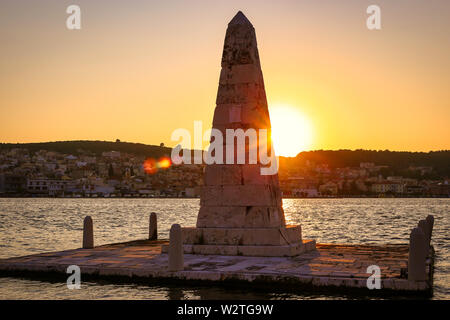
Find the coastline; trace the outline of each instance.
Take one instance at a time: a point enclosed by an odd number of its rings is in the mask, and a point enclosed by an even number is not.
[[[18,194],[8,195],[4,195],[0,194],[0,198],[25,198],[30,199],[37,198],[60,199],[200,199],[200,197],[190,197],[186,196],[182,197],[170,196],[159,196],[155,197],[151,196],[96,196],[55,196],[41,195],[43,196],[35,195],[34,196],[28,195],[22,195]],[[370,196],[366,195],[356,196],[345,195],[341,196],[329,196],[307,197],[301,197],[283,196],[282,199],[359,199],[390,199],[394,198],[403,199],[450,199],[450,196],[389,196],[375,196],[377,195]]]

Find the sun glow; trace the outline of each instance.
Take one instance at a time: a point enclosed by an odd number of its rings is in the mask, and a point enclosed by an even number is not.
[[[272,130],[272,139],[276,155],[287,156],[296,156],[299,152],[311,149],[310,148],[312,143],[312,127],[308,118],[295,108],[285,105],[274,105],[269,108]]]

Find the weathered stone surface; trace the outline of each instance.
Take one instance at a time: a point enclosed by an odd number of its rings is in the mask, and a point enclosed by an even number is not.
[[[255,103],[253,104],[247,105],[244,107],[242,107],[241,114],[242,123],[252,128],[259,129],[265,129],[270,130],[270,120],[267,107],[268,106]]]
[[[242,165],[242,170],[243,184],[258,185],[265,185],[272,184],[272,177],[268,175],[261,175],[261,165],[257,165],[245,164],[247,165]]]
[[[427,221],[425,219],[421,219],[418,224],[418,228],[420,228],[424,234],[425,238],[425,244],[424,248],[425,252],[425,257],[427,257],[429,253],[430,245],[430,241],[427,233],[428,233],[429,228],[428,227]]]
[[[221,106],[215,107],[213,119],[213,124],[214,126],[221,125],[227,125],[231,123],[230,120],[230,109],[229,105],[225,105]]]
[[[390,245],[380,246],[325,244],[317,244],[317,250],[289,255],[289,250],[283,249],[287,246],[220,246],[184,245],[184,271],[172,272],[168,271],[168,241],[157,241],[142,240],[125,243],[104,245],[91,249],[79,249],[31,255],[0,260],[0,269],[3,274],[16,272],[21,276],[25,270],[38,279],[46,272],[55,272],[66,276],[67,267],[74,264],[80,266],[82,274],[91,275],[99,280],[115,281],[111,276],[121,276],[119,282],[128,281],[132,284],[137,278],[158,279],[164,284],[168,279],[178,279],[182,285],[188,284],[184,280],[205,280],[216,281],[218,286],[227,280],[242,281],[246,286],[258,281],[270,287],[286,290],[288,284],[304,292],[303,284],[308,284],[313,292],[319,286],[337,286],[342,289],[359,288],[367,290],[367,294],[382,293],[387,289],[400,294],[404,292],[428,295],[432,292],[432,273],[426,272],[426,280],[412,281],[403,278],[401,269],[406,266],[408,259],[408,245]],[[369,275],[366,271],[369,265],[378,265],[382,271],[381,290],[369,290],[365,284]],[[304,247],[316,247],[314,241],[303,240]],[[426,270],[433,271],[430,258],[427,263]],[[264,252],[270,256],[250,256],[248,255]],[[331,275],[345,275],[340,277]]]
[[[204,206],[200,208],[197,220],[197,228],[215,227],[230,228],[259,228],[272,227],[277,228],[285,225],[284,220],[284,216],[282,208],[276,207],[248,206]]]
[[[197,228],[214,227],[237,228],[242,227],[245,222],[247,207],[243,206],[202,206],[199,211],[197,219]]]
[[[408,265],[408,280],[420,281],[426,279],[426,239],[424,234],[421,228],[414,228],[411,233],[410,238],[409,250]]]
[[[432,232],[434,224],[434,217],[432,215],[428,215],[426,218],[427,225],[427,229],[425,233],[426,237],[427,237],[428,241],[431,241],[432,237]]]
[[[157,217],[155,212],[153,212],[150,214],[149,223],[149,240],[156,240],[157,238]]]
[[[173,224],[170,230],[169,254],[168,263],[168,271],[178,271],[183,270],[184,266],[184,253],[182,245],[183,243],[183,233],[180,224]]]
[[[240,123],[241,121],[241,109],[243,109],[239,106],[231,106],[229,109],[229,122],[232,123]]]
[[[277,207],[252,206],[247,208],[245,219],[243,226],[247,228],[251,228],[252,227],[256,228],[261,227],[284,227],[285,225],[284,211],[283,211],[282,207]]]
[[[242,104],[224,104],[222,105],[218,105],[215,109],[213,120],[213,125],[216,129],[217,126],[226,125],[226,126],[234,124],[238,124],[242,123]],[[225,139],[225,132],[223,132],[224,136]]]
[[[286,226],[288,227],[260,228],[192,228],[182,228],[183,234],[183,244],[218,245],[241,245],[246,246],[251,245],[276,246],[294,244],[301,238],[301,226]]]
[[[214,165],[209,165],[205,167],[204,172],[204,177],[203,175],[204,181],[204,185],[207,186],[218,186],[222,185],[222,172],[221,165],[213,164]]]
[[[82,248],[86,249],[90,249],[94,248],[94,239],[93,222],[92,218],[90,216],[86,216],[84,220],[83,227],[83,241]]]
[[[226,33],[221,65],[223,68],[235,65],[252,64],[260,65],[255,32],[254,28],[245,16],[240,12],[238,12],[228,25],[227,33]]]
[[[244,256],[267,257],[290,257],[305,253],[315,249],[315,241],[309,240],[304,243],[299,243],[287,245],[274,246],[262,245],[219,245],[221,246],[213,245],[184,245],[185,254],[186,253],[208,255],[231,255]]]
[[[222,69],[220,75],[219,83],[225,85],[229,84],[250,83],[261,84],[262,74],[261,69],[257,65],[251,64],[243,64],[241,65],[235,65]]]
[[[216,104],[213,121],[213,129],[218,129],[223,134],[218,143],[212,133],[211,140],[217,148],[212,155],[216,160],[220,157],[222,164],[210,164],[206,166],[204,179],[205,184],[201,191],[199,215],[197,221],[197,228],[183,228],[184,246],[195,253],[201,252],[226,254],[265,255],[269,245],[271,254],[278,252],[288,256],[305,251],[300,226],[286,227],[277,173],[269,176],[261,174],[261,169],[264,164],[263,156],[259,157],[259,150],[272,150],[266,140],[270,140],[270,118],[254,28],[241,11],[229,23],[225,38]],[[261,129],[266,129],[266,139],[262,139]]]
[[[239,103],[230,103],[218,104],[214,111],[213,124],[214,128],[219,129],[223,126],[231,128],[233,124],[241,124],[235,128],[251,128],[256,130],[263,129],[270,131],[270,120],[267,105],[262,101],[257,102]],[[225,138],[225,131],[223,131],[224,136]]]
[[[231,104],[254,103],[262,103],[266,100],[266,96],[264,87],[262,84],[252,83],[236,83],[234,84],[219,84],[219,88],[218,93],[216,100],[216,105],[225,104]]]
[[[206,186],[213,186],[234,185],[238,185],[242,184],[242,171],[241,166],[238,165],[215,164],[209,165],[205,167],[204,180]]]
[[[222,186],[203,186],[201,190],[201,198],[200,202],[201,206],[225,206],[229,205],[236,206],[281,206],[281,200],[279,197],[279,191],[270,185],[226,185]]]

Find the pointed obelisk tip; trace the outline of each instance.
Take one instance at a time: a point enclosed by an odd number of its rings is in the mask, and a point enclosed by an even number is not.
[[[243,11],[238,11],[238,12],[229,23],[229,25],[234,25],[239,24],[244,25],[248,25],[252,26],[252,25],[245,15],[241,12]]]

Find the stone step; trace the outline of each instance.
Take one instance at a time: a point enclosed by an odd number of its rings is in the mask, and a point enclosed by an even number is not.
[[[274,246],[287,245],[300,242],[302,238],[300,225],[293,225],[279,228],[204,228],[186,227],[182,228],[183,236],[183,244],[200,245],[250,245]]]
[[[254,256],[277,257],[290,257],[299,255],[311,251],[316,250],[316,244],[315,240],[303,240],[303,241],[288,245],[271,246],[237,245],[189,245],[187,244],[183,245],[184,254],[216,255],[235,256]],[[162,245],[162,253],[168,253],[168,245]]]

